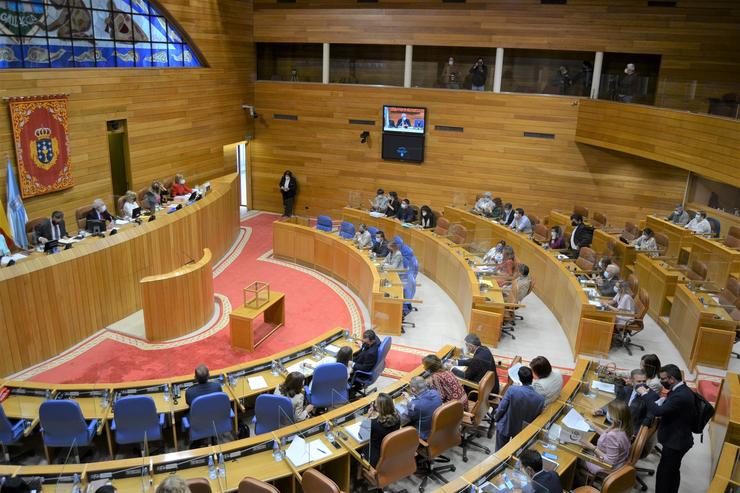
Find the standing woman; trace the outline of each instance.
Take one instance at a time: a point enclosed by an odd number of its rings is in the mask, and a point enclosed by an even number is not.
[[[293,176],[291,170],[286,170],[282,176],[279,185],[282,196],[284,208],[283,217],[291,217],[293,213],[295,198],[297,191],[297,181]]]

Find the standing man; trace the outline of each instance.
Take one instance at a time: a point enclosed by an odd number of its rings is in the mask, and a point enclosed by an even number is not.
[[[661,367],[659,374],[660,382],[664,388],[669,390],[668,396],[654,401],[648,400],[647,405],[648,413],[661,418],[658,430],[658,440],[663,447],[656,475],[656,493],[677,493],[680,485],[680,472],[681,462],[684,456],[693,445],[692,427],[696,418],[693,391],[687,387],[683,381],[680,369],[675,364],[669,364]],[[637,387],[636,392],[643,396],[647,394],[649,390],[645,387]]]
[[[471,89],[474,91],[484,91],[487,78],[487,68],[484,62],[482,57],[479,57],[469,71],[471,75],[471,79],[472,85]]]
[[[518,375],[521,385],[513,385],[507,390],[494,415],[494,419],[496,423],[496,447],[497,451],[505,445],[527,425],[537,418],[544,408],[544,397],[536,392],[532,386],[533,374],[529,367],[521,366],[518,371]]]
[[[634,63],[628,63],[624,71],[625,75],[621,79],[619,85],[619,93],[618,95],[619,101],[627,103],[632,103],[636,97],[639,82]]]
[[[293,214],[295,198],[297,191],[297,181],[293,176],[291,170],[286,170],[283,175],[280,181],[280,188],[282,196],[284,208],[283,217],[291,217]]]
[[[469,334],[464,338],[465,346],[465,353],[474,355],[470,358],[457,360],[457,366],[465,367],[465,371],[455,368],[451,371],[458,377],[476,383],[480,382],[487,371],[493,372],[494,378],[494,385],[492,392],[497,394],[499,391],[499,382],[494,358],[489,348],[482,345],[479,337],[475,334]]]
[[[454,57],[450,56],[447,65],[444,66],[441,77],[441,81],[444,87],[451,89],[460,89],[460,71],[458,65],[454,62]]]
[[[572,214],[570,217],[573,228],[569,244],[570,248],[574,253],[576,258],[581,247],[587,247],[591,245],[594,229],[584,224],[582,215],[578,214]]]

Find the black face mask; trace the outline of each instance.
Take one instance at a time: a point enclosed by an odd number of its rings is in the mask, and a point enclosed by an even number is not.
[[[572,226],[577,227],[578,223],[576,221],[572,221],[571,224]]]
[[[671,388],[671,384],[670,382],[661,380],[660,382],[661,384],[664,388],[669,390]]]

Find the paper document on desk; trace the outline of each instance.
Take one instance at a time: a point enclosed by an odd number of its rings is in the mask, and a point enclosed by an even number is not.
[[[349,426],[345,426],[345,431],[354,439],[359,443],[363,443],[369,440],[369,434],[367,429],[362,427],[362,421],[359,421]]]
[[[306,365],[304,365],[304,362],[300,362],[287,367],[286,370],[290,373],[295,372],[299,372],[306,376],[310,376],[313,372],[313,368],[311,363],[306,362]]]
[[[251,390],[258,390],[268,388],[268,384],[263,376],[259,376],[255,377],[248,377],[248,384]]]
[[[316,439],[311,442],[306,442],[303,438],[296,436],[291,443],[286,452],[286,456],[295,467],[300,467],[310,462],[320,460],[331,455],[331,453],[328,448],[320,439]]]
[[[385,214],[381,212],[373,211],[369,213],[370,215],[370,216],[378,218],[379,217],[385,217]]]
[[[522,366],[521,362],[511,366],[508,370],[508,374],[510,379],[516,384],[521,384],[521,382],[518,375],[518,371]]]
[[[337,346],[332,344],[330,344],[325,347],[325,351],[334,356],[337,354],[340,348]]]
[[[570,258],[567,255],[563,254],[558,254],[556,258],[559,260],[566,260]]]
[[[591,387],[594,389],[613,394],[615,394],[615,385],[602,382],[595,380],[594,379],[591,383]]]
[[[11,261],[9,260],[14,260],[15,262],[19,262],[19,261],[24,259],[28,257],[25,254],[17,253],[9,256],[3,256],[1,261],[0,262],[1,266],[7,266],[7,264]]]
[[[114,221],[115,225],[124,225],[129,224],[130,221],[126,220],[123,220],[117,219]]]
[[[71,244],[81,241],[81,239],[71,238],[60,238],[58,241],[59,243],[64,245]]]
[[[583,416],[577,411],[575,409],[571,409],[562,420],[562,425],[572,430],[584,432],[590,431],[590,426],[585,420]]]
[[[602,305],[600,301],[596,300],[589,300],[588,302],[589,304],[594,306],[601,307]]]

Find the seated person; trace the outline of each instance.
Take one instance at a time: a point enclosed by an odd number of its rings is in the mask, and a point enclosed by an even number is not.
[[[536,356],[530,363],[530,367],[536,379],[533,383],[533,388],[538,394],[542,395],[545,401],[544,405],[547,406],[553,402],[555,402],[560,395],[563,385],[563,379],[561,374],[557,371],[553,369],[548,359],[543,356]]]
[[[689,221],[689,215],[684,209],[682,204],[677,204],[673,212],[665,219],[671,222],[682,226],[686,225]]]
[[[436,227],[436,220],[432,210],[429,206],[423,205],[420,209],[420,213],[419,224],[425,229],[432,229]]]
[[[274,394],[281,396],[288,397],[291,401],[293,407],[294,415],[296,422],[303,421],[309,417],[314,408],[311,404],[306,405],[306,399],[304,386],[305,378],[303,373],[295,371],[288,374],[283,383],[276,387]]]
[[[529,219],[525,214],[523,208],[517,208],[514,215],[514,218],[510,226],[514,230],[521,233],[528,234],[532,234],[532,225]]]
[[[400,209],[401,207],[401,203],[398,197],[398,195],[394,190],[388,193],[390,197],[387,209],[386,210],[386,217],[395,217]]]
[[[619,281],[619,274],[620,270],[618,266],[614,264],[609,264],[604,271],[601,276],[595,277],[594,282],[600,295],[600,296],[613,297],[617,292],[617,284]]]
[[[375,197],[371,202],[371,211],[383,213],[386,214],[390,200],[382,188],[379,188]]]
[[[140,208],[137,202],[137,196],[135,192],[131,191],[127,191],[125,195],[126,198],[121,211],[124,219],[131,220],[133,216],[133,211],[138,208]]]
[[[385,270],[390,269],[403,269],[403,258],[402,254],[400,250],[400,246],[395,240],[390,243],[389,248],[389,254],[385,258],[382,264],[381,263],[381,268]]]
[[[92,205],[92,210],[87,214],[86,219],[87,221],[94,220],[102,221],[106,223],[114,221],[114,217],[107,211],[107,207],[104,202],[100,199],[95,199]]]
[[[510,283],[514,274],[516,266],[516,261],[513,248],[509,245],[508,245],[503,248],[503,255],[501,263],[498,264],[494,271],[497,276],[502,276],[497,281],[500,287]]]
[[[705,211],[700,211],[696,213],[694,218],[684,227],[697,234],[708,235],[712,233],[711,229],[711,225],[707,219],[707,215]]]
[[[472,212],[488,217],[492,215],[494,204],[492,198],[492,192],[487,191],[477,200]]]
[[[632,242],[632,243],[638,251],[648,251],[647,254],[652,257],[656,257],[660,254],[657,250],[657,244],[654,235],[653,231],[649,228],[645,228],[642,233],[643,234]]]
[[[360,224],[358,230],[355,234],[353,241],[360,249],[372,248],[372,235],[368,230],[366,224]]]
[[[570,217],[573,228],[568,246],[571,250],[571,254],[577,258],[578,253],[581,247],[586,247],[590,246],[592,241],[594,228],[591,227],[584,224],[582,215],[578,214],[572,214]]]
[[[543,464],[542,457],[538,451],[531,448],[523,451],[519,457],[521,464],[521,468],[534,483],[531,490],[521,490],[524,491],[530,491],[533,493],[562,493],[563,489],[558,475],[554,470],[546,471],[543,468]]]
[[[635,304],[629,285],[628,281],[620,281],[616,284],[618,289],[617,293],[607,306],[608,310],[634,314],[636,310]],[[615,321],[616,325],[622,325],[633,318],[632,316],[617,315]]]
[[[355,354],[352,358],[352,371],[358,371],[371,372],[377,363],[379,345],[381,344],[379,339],[373,330],[366,330],[363,334],[362,341],[362,345],[358,353]]]
[[[143,208],[154,212],[156,208],[166,203],[167,199],[166,197],[167,193],[166,189],[161,184],[158,180],[154,180],[143,197],[142,204]]]
[[[395,407],[394,402],[389,394],[381,392],[376,399],[371,405],[367,420],[360,426],[365,430],[369,429],[370,440],[368,446],[368,462],[375,468],[380,457],[381,446],[383,439],[389,434],[400,429],[401,423],[401,417]],[[366,431],[363,431],[363,436],[366,437]]]
[[[192,194],[193,189],[187,186],[185,178],[182,174],[176,174],[173,181],[170,192],[170,195],[174,197],[179,196],[184,196]]]
[[[503,208],[502,199],[499,197],[495,197],[493,200],[493,206],[491,212],[491,218],[495,220],[499,220],[503,214]]]
[[[612,466],[612,471],[618,469],[627,462],[631,448],[631,439],[633,435],[632,420],[628,406],[621,400],[612,400],[607,406],[607,419],[611,423],[607,428],[603,428],[587,420],[588,424],[594,429],[599,437],[596,446],[585,440],[580,441],[581,446],[593,452],[599,460]],[[594,475],[605,470],[601,466],[585,461],[580,464],[590,475]]]
[[[386,239],[383,231],[377,231],[375,239],[375,244],[372,246],[371,251],[373,253],[378,257],[386,257],[389,252],[389,245]]]
[[[503,253],[506,243],[504,240],[500,240],[499,242],[486,253],[483,259],[483,263],[488,264],[500,264],[503,260]]]
[[[445,368],[439,357],[433,354],[423,357],[422,362],[425,370],[429,375],[427,379],[429,386],[437,391],[440,395],[444,403],[454,400],[460,401],[463,405],[464,412],[468,410],[468,398],[466,393],[459,381],[452,372]]]
[[[565,238],[561,227],[556,225],[551,228],[550,234],[550,238],[543,248],[557,250],[566,248]]]
[[[352,360],[353,356],[353,349],[349,346],[342,346],[337,353],[335,360],[335,362],[343,364],[347,369],[348,379],[353,364]]]
[[[428,439],[432,424],[432,419],[434,411],[443,404],[441,396],[436,390],[429,387],[424,379],[420,376],[414,376],[410,381],[408,388],[408,393],[403,394],[408,403],[406,413],[409,420],[409,426],[416,428],[422,441]]]
[[[520,304],[523,300],[525,296],[529,293],[531,285],[531,279],[529,276],[529,267],[525,264],[519,264],[517,269],[518,271],[518,276],[514,279],[510,285],[507,285],[502,288],[503,292],[504,298],[508,303],[515,303]]]
[[[499,222],[504,225],[509,225],[513,222],[514,218],[514,212],[513,207],[511,203],[506,203],[503,208],[503,210]]]
[[[412,223],[415,219],[415,211],[410,206],[410,201],[407,199],[403,199],[398,210],[395,217],[404,223]]]
[[[185,399],[187,404],[190,405],[195,398],[205,395],[222,391],[221,385],[216,382],[209,381],[209,370],[203,363],[195,369],[195,378],[196,384],[189,387],[186,391]]]
[[[607,266],[613,264],[612,259],[607,255],[603,255],[605,256],[600,257],[595,267],[594,272],[595,276],[602,276],[605,271]]]
[[[479,383],[487,371],[493,372],[495,382],[492,393],[499,393],[499,384],[495,361],[490,349],[482,345],[479,337],[474,334],[467,334],[464,340],[463,354],[472,354],[472,358],[457,359],[456,366],[466,367],[465,372],[457,368],[453,368],[452,373],[456,376],[475,383]]]
[[[35,227],[34,233],[38,243],[42,244],[42,245],[50,241],[68,237],[63,212],[59,211],[54,211],[52,214],[50,219],[46,219]]]
[[[5,266],[11,266],[15,264],[14,260],[10,258],[11,252],[8,246],[4,235],[0,232],[0,265]]]

